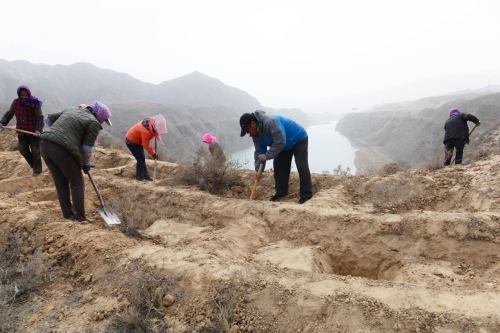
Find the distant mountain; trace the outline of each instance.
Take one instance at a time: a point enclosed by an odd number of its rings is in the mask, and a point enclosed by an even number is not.
[[[338,124],[336,129],[350,140],[356,147],[369,153],[371,157],[367,159],[357,159],[355,163],[358,170],[364,171],[375,162],[382,163],[405,161],[416,167],[426,165],[426,158],[431,160],[437,158],[444,162],[443,140],[444,136],[444,124],[451,108],[457,108],[462,112],[474,114],[481,120],[482,125],[475,131],[473,140],[492,127],[497,125],[500,121],[499,113],[500,105],[500,93],[481,96],[468,100],[455,100],[435,108],[427,108],[420,111],[393,111],[350,114],[344,116]],[[468,123],[471,129],[475,125]],[[466,147],[465,158],[468,153]]]
[[[208,76],[197,71],[190,74],[164,82],[156,86],[151,90],[155,93],[148,100],[158,101],[191,106],[205,106],[209,107],[220,106],[224,106],[240,108],[245,110],[252,111],[263,108],[255,97],[251,96],[246,92],[237,88],[231,87],[226,85],[219,80]]]
[[[273,109],[262,106],[255,97],[240,89],[226,85],[219,80],[196,71],[190,74],[161,83],[157,85],[140,81],[127,74],[99,68],[87,63],[78,63],[71,65],[60,65],[52,66],[21,61],[10,61],[0,60],[0,118],[16,96],[16,88],[21,85],[27,85],[35,96],[42,100],[44,113],[52,113],[83,103],[87,104],[98,100],[108,105],[113,115],[112,119],[115,126],[111,128],[104,127],[117,141],[122,142],[128,129],[143,118],[162,113],[170,126],[167,137],[168,146],[164,147],[166,153],[176,157],[186,157],[202,144],[201,136],[208,131],[218,138],[226,150],[231,151],[250,146],[252,141],[239,138],[239,117],[246,112],[252,112],[259,109],[265,110],[270,114],[282,115],[295,120],[305,127],[309,125],[307,115],[299,109]]]
[[[26,61],[10,61],[0,60],[0,102],[9,103],[15,96],[16,89],[20,84],[28,85],[35,95],[43,99],[48,110],[58,110],[62,107],[74,106],[83,103],[90,103],[97,100],[108,103],[126,100],[147,100],[194,106],[224,106],[240,108],[250,111],[262,108],[261,104],[256,99],[240,89],[228,86],[217,79],[209,77],[201,73],[196,72],[156,85],[140,81],[127,74],[99,68],[93,65],[85,63],[78,63],[71,65],[58,65],[54,66],[33,64]]]

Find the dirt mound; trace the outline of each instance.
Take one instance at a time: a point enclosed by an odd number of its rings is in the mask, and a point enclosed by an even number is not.
[[[96,212],[97,198],[90,184],[86,188],[86,208],[90,216],[100,219],[93,224],[71,222],[62,218],[51,176],[45,168],[39,177],[33,178],[21,155],[12,151],[0,151],[0,243],[2,264],[0,298],[0,332],[282,332],[498,332],[500,328],[500,194],[498,190],[500,154],[468,166],[448,168],[439,171],[411,170],[388,176],[345,176],[313,175],[316,196],[305,204],[298,206],[298,175],[292,174],[289,196],[278,202],[267,201],[273,193],[273,175],[267,172],[259,184],[255,201],[248,200],[253,179],[253,171],[240,171],[245,186],[233,188],[220,197],[190,187],[169,185],[178,172],[176,163],[159,162],[157,186],[134,180],[135,159],[125,152],[105,149],[110,156],[94,153],[92,172],[105,201],[113,206],[125,226],[108,228]],[[0,133],[0,142],[12,139],[9,133]],[[153,161],[147,161],[148,167],[153,168]]]

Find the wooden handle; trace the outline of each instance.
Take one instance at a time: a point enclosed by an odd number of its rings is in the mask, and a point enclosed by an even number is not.
[[[469,134],[469,139],[471,135],[473,133],[477,126],[477,124],[476,124]],[[455,161],[456,155],[455,156],[450,164],[451,165],[453,165]]]
[[[155,158],[154,172],[154,176],[153,179],[155,185],[156,183],[156,169],[158,156],[157,147],[157,139],[155,136],[155,153],[157,156],[156,160]]]
[[[16,131],[18,132],[27,134],[32,135],[38,137],[40,136],[35,133],[31,132],[18,129],[9,127],[1,127],[3,128]]]
[[[253,200],[256,190],[256,188],[258,183],[258,179],[255,179],[255,181],[252,191],[251,195],[250,200]],[[258,174],[259,176],[262,172],[263,164],[262,161],[259,167]]]

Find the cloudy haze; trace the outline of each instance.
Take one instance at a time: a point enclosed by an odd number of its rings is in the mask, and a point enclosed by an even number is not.
[[[347,112],[353,107],[363,109],[379,103],[415,99],[469,88],[476,89],[490,84],[500,85],[499,23],[500,1],[207,1],[79,1],[44,1],[1,1],[0,6],[0,59],[21,60],[52,65],[88,62],[100,67],[127,73],[146,82],[159,83],[197,70],[246,91],[257,98],[263,105],[276,108],[297,107],[306,112]]]

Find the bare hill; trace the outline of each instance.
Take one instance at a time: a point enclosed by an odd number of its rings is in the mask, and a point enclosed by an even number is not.
[[[159,182],[157,186],[136,182],[128,171],[134,168],[133,156],[114,150],[107,150],[112,156],[97,155],[93,157],[94,177],[103,196],[130,228],[108,228],[101,219],[93,224],[71,222],[62,218],[53,182],[46,168],[34,179],[22,156],[11,150],[10,142],[16,140],[14,133],[2,131],[0,141],[0,330],[7,332],[201,332],[260,333],[317,332],[498,332],[500,319],[500,194],[496,186],[500,180],[500,154],[468,166],[449,168],[434,172],[414,170],[389,176],[345,177],[313,174],[315,196],[304,205],[297,205],[294,194],[277,203],[269,202],[273,181],[272,173],[266,173],[259,184],[255,201],[248,201],[254,172],[240,171],[244,186],[232,188],[220,197],[188,187],[169,185],[178,175],[178,164],[159,162]],[[90,216],[100,218],[95,209],[99,202],[87,181],[85,205]],[[291,193],[298,193],[298,175],[291,173]]]
[[[458,100],[443,105],[435,109],[426,108],[420,111],[412,111],[376,112],[353,114],[349,114],[343,117],[337,126],[337,130],[351,140],[353,144],[362,149],[357,153],[356,164],[357,169],[365,170],[374,163],[382,164],[392,162],[405,161],[416,167],[425,165],[428,159],[444,158],[443,142],[444,134],[444,125],[450,109],[456,108],[463,112],[475,114],[481,121],[482,125],[476,129],[472,139],[478,138],[489,129],[497,125],[500,120],[499,114],[500,102],[500,93],[482,96],[469,100]],[[465,159],[471,148],[466,146]]]

